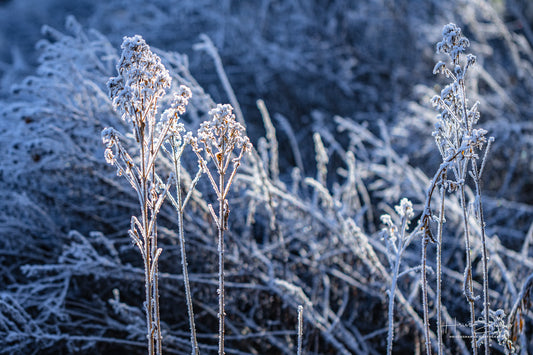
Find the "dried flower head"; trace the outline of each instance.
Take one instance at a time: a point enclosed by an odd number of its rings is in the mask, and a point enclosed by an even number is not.
[[[460,53],[463,53],[470,44],[469,40],[463,36],[461,29],[457,25],[450,23],[444,27],[442,32],[443,40],[437,44],[436,48],[438,53],[444,53],[449,54],[455,64],[458,64],[459,56]]]
[[[155,117],[157,103],[157,99],[164,95],[165,89],[170,87],[171,79],[168,71],[163,65],[160,58],[152,52],[141,36],[136,35],[132,37],[124,37],[122,45],[122,55],[117,65],[118,76],[111,78],[108,82],[109,95],[113,102],[114,108],[121,113],[124,120],[138,126],[140,126],[147,117],[151,118]]]
[[[169,108],[164,111],[159,122],[157,124],[157,131],[161,133],[167,128],[166,137],[160,137],[163,139],[172,138],[175,144],[181,145],[182,141],[182,136],[186,131],[185,126],[178,120],[186,111],[186,107],[192,95],[190,90],[186,85],[181,85],[178,90],[174,95],[173,99]]]
[[[414,217],[413,207],[411,201],[406,198],[402,198],[400,202],[400,205],[395,206],[395,210],[400,217],[404,218],[404,217],[408,220],[409,220]]]
[[[224,157],[229,157],[235,148],[242,148],[243,152],[248,152],[251,148],[251,144],[248,137],[245,134],[245,129],[240,123],[236,122],[232,106],[228,104],[224,105],[220,104],[216,107],[208,112],[212,119],[201,124],[198,133],[198,140],[203,143],[206,153],[215,160],[218,169],[222,169],[228,165],[224,161]]]
[[[437,44],[437,52],[448,54],[451,60],[448,66],[444,61],[438,61],[433,70],[433,74],[444,74],[447,78],[451,78],[452,82],[446,85],[441,91],[440,95],[434,96],[431,103],[440,111],[433,135],[443,159],[447,159],[466,147],[474,148],[480,148],[485,139],[484,137],[485,131],[473,132],[473,128],[479,119],[478,102],[468,108],[468,100],[466,96],[465,77],[469,68],[476,62],[476,57],[470,54],[466,55],[464,53],[470,42],[463,35],[461,29],[454,24],[447,24],[443,30],[443,40]]]

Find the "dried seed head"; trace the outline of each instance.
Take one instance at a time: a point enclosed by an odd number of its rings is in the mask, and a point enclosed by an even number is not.
[[[445,53],[450,55],[455,64],[458,64],[458,60],[459,54],[465,51],[470,44],[467,38],[462,35],[462,31],[456,24],[450,23],[444,27],[442,32],[443,40],[437,44],[436,48],[438,53]]]
[[[232,106],[228,104],[223,105],[220,104],[208,113],[212,117],[211,121],[207,121],[202,123],[198,132],[199,140],[203,143],[207,149],[215,148],[215,150],[225,156],[229,153],[236,147],[241,147],[247,152],[251,147],[248,137],[245,136],[245,129],[240,123],[236,122]]]
[[[394,207],[397,213],[400,217],[404,217],[408,219],[410,219],[414,216],[413,207],[411,201],[406,198],[402,198],[400,202],[400,205]]]
[[[156,105],[157,99],[165,94],[165,89],[170,87],[171,79],[168,71],[163,65],[159,57],[151,52],[150,48],[142,38],[141,36],[137,35],[133,37],[125,37],[121,47],[123,51],[121,57],[117,66],[118,76],[110,79],[107,84],[109,91],[109,95],[112,100],[114,108],[121,113],[124,120],[138,126],[142,124],[141,120],[145,119],[146,115],[144,113],[150,108],[155,116]]]

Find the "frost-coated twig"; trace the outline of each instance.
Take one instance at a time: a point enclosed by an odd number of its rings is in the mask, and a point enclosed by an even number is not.
[[[265,104],[263,100],[257,100],[256,104],[261,114],[265,128],[266,132],[266,137],[268,141],[269,149],[270,153],[269,158],[269,170],[271,178],[274,182],[278,181],[279,177],[279,168],[278,157],[279,159],[278,143],[276,135],[276,131],[271,119],[270,115]]]
[[[196,334],[196,330],[188,269],[184,231],[184,209],[188,202],[201,175],[201,167],[189,186],[185,199],[182,195],[182,168],[181,159],[185,148],[193,137],[190,132],[185,134],[185,130],[182,124],[177,123],[179,116],[185,113],[185,108],[191,96],[191,92],[189,88],[185,86],[181,86],[179,92],[175,94],[174,100],[170,109],[166,112],[166,119],[173,118],[174,122],[171,127],[166,141],[170,149],[163,145],[163,149],[168,153],[173,164],[173,170],[175,178],[176,190],[176,195],[175,199],[169,192],[168,198],[174,206],[178,216],[178,237],[180,248],[182,270],[189,321],[191,346],[191,354],[195,355],[199,354],[199,348]]]
[[[441,195],[440,196],[440,207],[438,223],[437,239],[436,248],[437,278],[436,297],[437,319],[438,355],[441,355],[443,351],[442,326],[442,256],[443,228],[445,217],[445,197],[446,191],[443,185],[440,188]],[[446,179],[445,175],[443,178]]]
[[[391,254],[390,258],[394,257],[393,261],[391,281],[389,291],[388,320],[387,354],[392,354],[394,333],[394,301],[398,279],[400,272],[400,265],[401,259],[414,234],[406,235],[410,220],[414,215],[412,205],[410,201],[404,198],[395,209],[401,220],[401,224],[399,228],[393,223],[390,215],[382,215],[381,220],[386,226],[385,230],[387,241]]]
[[[190,142],[198,158],[199,164],[207,175],[217,196],[219,204],[217,217],[212,205],[208,206],[218,231],[218,238],[217,247],[219,259],[219,285],[218,289],[219,309],[218,313],[219,321],[218,337],[219,343],[219,355],[224,355],[224,321],[225,317],[224,286],[224,232],[227,228],[229,213],[229,203],[226,198],[244,154],[252,148],[243,126],[235,120],[231,105],[219,105],[208,113],[212,119],[203,123],[198,131],[198,138],[191,138]],[[207,164],[209,160],[213,161],[218,180],[214,177]],[[233,158],[233,153],[236,148],[240,150],[237,157]],[[228,171],[231,161],[233,165],[232,170]],[[205,150],[205,156],[200,153]],[[199,147],[198,141],[203,144]]]
[[[170,200],[178,203],[178,232],[182,254],[183,276],[185,284],[191,333],[192,353],[197,354],[198,350],[186,263],[185,246],[183,232],[183,209],[199,177],[194,180],[186,199],[182,202],[181,193],[180,159],[186,142],[180,137],[184,127],[178,123],[179,116],[185,113],[185,108],[191,95],[190,89],[182,86],[169,107],[157,120],[157,103],[170,85],[171,79],[168,72],[157,55],[153,54],[144,40],[139,36],[124,38],[122,58],[117,66],[118,76],[110,79],[108,83],[109,90],[115,109],[121,113],[123,119],[130,123],[139,148],[140,168],[122,145],[119,133],[110,127],[103,130],[102,137],[106,147],[105,155],[107,162],[117,167],[117,174],[125,176],[137,193],[141,209],[140,221],[135,215],[131,219],[130,236],[142,255],[144,266],[146,299],[145,305],[147,328],[148,354],[162,354],[162,336],[159,306],[159,280],[158,261],[162,251],[157,245],[157,216],[174,178],[171,178],[164,184],[156,172],[156,160],[161,149],[166,142],[170,142],[176,177],[177,197]],[[186,141],[191,139],[189,134]]]
[[[304,165],[302,155],[298,144],[298,140],[292,127],[288,119],[284,116],[280,114],[275,114],[274,117],[280,126],[282,131],[286,134],[290,144],[292,152],[294,156],[296,166],[297,166],[301,173],[305,172]]]
[[[302,355],[303,332],[303,306],[299,304],[298,309],[298,325],[297,329],[298,337],[297,353],[298,355]]]
[[[477,297],[474,296],[473,289],[472,262],[472,251],[470,237],[471,237],[470,232],[467,213],[467,209],[464,185],[461,185],[459,194],[460,198],[461,207],[463,211],[463,222],[465,247],[466,263],[464,274],[464,282],[463,286],[464,290],[464,294],[470,306],[470,320],[469,325],[470,325],[472,341],[471,342],[473,355],[477,354],[476,326],[475,307],[475,302]]]
[[[422,239],[422,271],[422,300],[424,323],[424,331],[425,343],[426,355],[431,355],[431,346],[429,320],[428,293],[427,276],[426,267],[427,269],[427,247],[429,243],[429,239],[426,237],[426,233]]]
[[[488,140],[481,166],[478,171],[476,160],[471,161],[472,166],[471,173],[475,186],[475,208],[480,226],[481,233],[482,253],[483,283],[483,310],[485,321],[485,333],[484,338],[485,354],[488,355],[490,343],[489,314],[490,305],[489,300],[488,269],[488,262],[489,258],[487,250],[486,230],[481,199],[481,178],[484,168],[488,152],[489,152],[491,143],[493,139],[492,137]]]
[[[458,192],[462,218],[465,249],[464,294],[470,307],[470,330],[472,353],[477,354],[478,341],[476,331],[475,303],[478,298],[474,296],[473,277],[472,244],[465,183],[470,161],[472,165],[471,174],[476,185],[476,210],[478,217],[482,218],[479,190],[479,173],[484,169],[486,153],[481,168],[477,170],[476,160],[478,157],[476,151],[481,149],[485,140],[486,131],[482,129],[475,129],[474,126],[479,119],[478,102],[468,108],[465,81],[467,71],[476,61],[476,57],[470,54],[465,57],[463,53],[469,45],[469,41],[462,34],[461,29],[454,24],[447,24],[443,30],[443,40],[437,44],[437,52],[448,54],[451,60],[451,69],[443,62],[439,61],[433,70],[434,74],[441,73],[454,81],[442,89],[440,95],[433,98],[433,103],[440,111],[439,120],[435,125],[435,139],[443,160],[428,189],[424,211],[421,218],[421,225],[424,231],[422,246],[424,319],[428,328],[429,326],[427,299],[427,282],[425,271],[427,253],[426,249],[429,241],[437,243],[437,309],[438,353],[442,353],[441,318],[441,261],[445,189]],[[489,354],[489,330],[487,257],[484,230],[484,221],[481,219],[483,251],[482,255],[484,268],[483,275],[485,346],[485,354]],[[437,241],[430,233],[430,222],[433,218],[430,205],[433,193],[438,185],[441,189],[441,203]],[[455,180],[447,180],[451,174]]]
[[[162,353],[162,339],[159,309],[158,262],[162,250],[157,247],[157,215],[169,188],[169,184],[161,184],[155,170],[155,161],[162,141],[174,119],[169,119],[157,135],[156,124],[157,102],[170,85],[171,79],[168,72],[157,55],[153,54],[141,36],[124,37],[122,56],[117,66],[118,76],[110,79],[108,85],[110,97],[113,101],[114,108],[122,114],[122,118],[130,124],[139,147],[140,167],[136,165],[121,143],[118,132],[111,128],[106,128],[102,133],[103,140],[106,145],[105,157],[107,162],[116,166],[118,175],[124,175],[137,193],[141,209],[141,220],[133,215],[129,234],[140,251],[144,262],[146,300],[145,305],[147,329],[148,351],[149,355]]]

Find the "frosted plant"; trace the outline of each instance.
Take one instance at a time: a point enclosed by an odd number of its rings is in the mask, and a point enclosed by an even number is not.
[[[477,354],[475,303],[477,299],[473,293],[472,260],[472,245],[467,203],[465,192],[465,181],[468,174],[472,177],[476,188],[475,204],[475,213],[480,225],[482,246],[484,313],[485,331],[484,337],[485,353],[489,354],[489,316],[487,254],[485,235],[485,224],[481,205],[480,186],[481,177],[492,137],[489,141],[479,169],[477,164],[479,151],[487,140],[485,136],[487,131],[475,127],[479,119],[478,103],[468,107],[468,103],[465,80],[467,73],[477,59],[469,53],[466,57],[464,53],[470,42],[463,35],[460,28],[453,24],[447,24],[442,31],[443,40],[437,44],[437,52],[447,54],[451,60],[449,64],[439,61],[433,70],[434,74],[441,73],[453,81],[441,90],[440,96],[436,96],[431,100],[440,112],[433,134],[443,161],[433,178],[427,193],[425,207],[420,222],[424,233],[422,249],[422,261],[423,265],[422,276],[426,348],[426,352],[430,354],[429,326],[426,270],[427,248],[428,242],[435,242],[437,246],[437,308],[438,352],[442,353],[441,318],[441,269],[442,229],[445,218],[444,205],[446,189],[451,192],[458,191],[463,216],[464,236],[466,256],[466,265],[464,273],[464,294],[470,306],[470,324],[473,354]],[[440,186],[441,200],[440,213],[438,217],[432,215],[431,206],[432,195],[437,187]],[[430,222],[433,218],[439,222],[437,240],[430,231]]]
[[[224,354],[224,321],[225,317],[224,290],[224,231],[226,230],[230,211],[227,196],[244,154],[251,150],[252,146],[248,138],[245,134],[245,129],[240,123],[236,122],[232,106],[228,104],[220,105],[208,112],[212,119],[201,124],[198,130],[198,138],[191,138],[190,143],[198,157],[200,166],[207,175],[218,199],[219,204],[217,216],[211,204],[208,206],[218,231],[219,275],[218,295],[219,299],[219,355]],[[214,170],[218,177],[212,173],[208,166],[208,160],[212,160],[215,166]],[[233,158],[233,151],[238,150],[237,156]],[[231,171],[227,171],[231,162],[233,165]],[[203,150],[206,155],[201,155]]]
[[[170,125],[165,142],[162,147],[169,157],[171,161],[175,179],[176,193],[174,197],[169,191],[168,196],[170,201],[175,208],[178,216],[178,237],[180,245],[180,249],[182,266],[182,273],[184,281],[186,300],[188,311],[191,339],[191,354],[199,354],[191,292],[187,266],[187,262],[184,231],[184,210],[202,173],[202,169],[199,167],[196,176],[189,185],[184,199],[182,195],[182,170],[181,159],[186,146],[193,139],[191,132],[186,132],[182,123],[178,123],[180,116],[184,114],[189,101],[192,95],[191,90],[186,86],[182,85],[174,96],[171,107],[164,112],[162,120],[157,127],[162,130],[168,122]]]
[[[135,244],[139,249],[144,263],[146,300],[145,307],[147,328],[148,350],[149,355],[162,353],[162,339],[159,310],[158,261],[162,251],[157,245],[157,216],[171,183],[163,184],[156,173],[155,161],[164,138],[174,125],[178,114],[166,114],[167,120],[159,130],[156,129],[156,117],[158,101],[164,94],[166,88],[170,87],[171,78],[157,55],[153,54],[144,40],[139,35],[132,37],[125,37],[121,47],[123,51],[117,67],[118,76],[111,78],[108,83],[109,95],[113,102],[114,107],[131,126],[135,138],[138,144],[138,151],[140,162],[135,162],[121,143],[120,134],[112,128],[105,128],[102,133],[102,139],[106,146],[105,157],[107,162],[116,166],[118,175],[125,177],[137,193],[140,206],[140,217],[132,216],[129,234]],[[177,113],[182,110],[182,101],[176,100],[176,105],[170,109]]]
[[[403,198],[398,206],[395,206],[395,210],[400,219],[400,226],[397,226],[393,221],[390,215],[386,214],[380,217],[385,227],[382,232],[385,236],[389,253],[387,254],[392,270],[391,284],[389,291],[388,322],[387,353],[392,354],[394,334],[394,300],[398,278],[400,274],[400,265],[401,259],[406,250],[416,233],[407,233],[410,222],[414,215],[412,204],[408,199]]]

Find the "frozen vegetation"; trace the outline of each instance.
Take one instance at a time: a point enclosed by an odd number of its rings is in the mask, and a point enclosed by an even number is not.
[[[0,1],[0,269],[0,354],[383,354],[482,354],[533,353],[533,100],[533,5],[526,1],[379,1],[300,1],[296,0],[220,1],[18,1]]]

